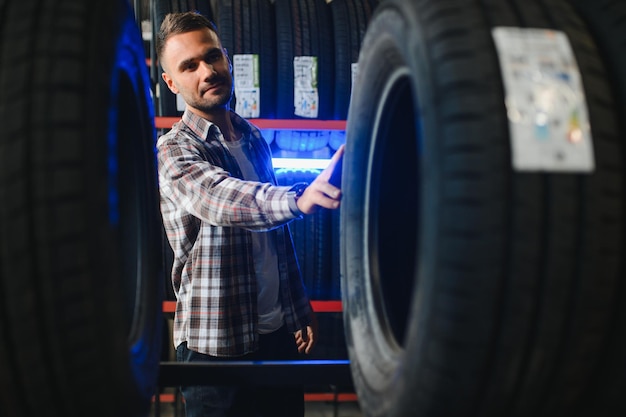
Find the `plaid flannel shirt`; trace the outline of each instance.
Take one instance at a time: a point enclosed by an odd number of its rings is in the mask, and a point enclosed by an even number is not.
[[[269,231],[276,234],[277,252],[279,263],[280,297],[288,330],[294,332],[308,325],[311,309],[298,266],[291,236],[287,223],[299,216],[290,209],[288,191],[290,187],[277,186],[269,148],[258,129],[231,111],[231,121],[248,136],[253,163],[257,168],[262,182],[244,181],[237,162],[227,149],[222,135],[216,125],[186,110],[181,121],[157,141],[160,196],[164,227],[174,255],[171,277],[177,300],[173,332],[174,346],[187,341],[189,349],[213,356],[239,356],[256,350],[258,346],[257,315],[257,292],[251,244],[251,233],[258,231]]]

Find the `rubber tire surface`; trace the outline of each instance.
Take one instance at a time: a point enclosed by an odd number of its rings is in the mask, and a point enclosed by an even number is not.
[[[332,229],[333,214],[337,211],[321,209],[312,214],[289,224],[292,235],[298,261],[309,298],[315,300],[322,300],[339,299],[340,285],[339,275],[332,275],[333,267],[333,262],[337,262],[332,243],[334,233],[338,234],[338,229]],[[300,182],[312,182],[321,171],[317,169],[276,169],[278,185],[290,185]]]
[[[154,125],[147,70],[141,37],[128,1],[120,0],[93,3],[80,0],[4,1],[0,1],[0,118],[3,122],[0,139],[0,414],[5,417],[56,416],[147,416],[156,385],[161,337],[161,301],[162,287]]]
[[[351,64],[358,62],[361,45],[368,24],[373,12],[378,4],[378,0],[333,0],[330,4],[333,26],[335,63],[334,114],[334,119],[343,120],[347,118],[352,87],[352,69]]]
[[[590,394],[597,366],[612,338],[611,327],[619,301],[615,295],[623,279],[624,208],[623,143],[606,66],[584,22],[566,1],[427,0],[413,1],[388,0],[379,4],[363,42],[359,71],[349,112],[342,187],[345,197],[341,207],[342,293],[347,343],[354,380],[362,410],[369,416],[568,416],[581,404],[594,400]],[[498,26],[549,28],[565,32],[572,46],[581,74],[589,111],[595,157],[595,171],[590,174],[564,174],[513,171],[503,85],[491,29]],[[619,377],[605,374],[607,387]]]
[[[314,56],[318,58],[318,66],[317,83],[319,102],[319,108],[317,119],[331,119],[333,114],[334,68],[334,49],[332,33],[332,21],[330,13],[330,7],[325,0],[275,0],[274,7],[276,16],[277,66],[277,117],[285,119],[299,118],[295,115],[294,104],[294,57],[301,56]]]
[[[222,44],[226,49],[232,64],[235,54],[255,54],[259,56],[260,118],[276,118],[276,48],[275,17],[273,5],[269,0],[218,0],[214,10]],[[231,108],[235,110],[236,96],[231,102]]]
[[[595,39],[603,59],[607,62],[608,76],[617,100],[618,116],[621,137],[626,138],[626,68],[626,28],[624,24],[626,17],[626,3],[616,0],[604,0],[592,2],[581,0],[570,0],[570,2],[579,12]],[[623,301],[626,297],[626,280],[622,279],[616,295],[623,302],[618,302],[617,311],[611,324],[613,332],[599,368],[592,383],[592,395],[580,411],[581,416],[593,414],[606,415],[619,415],[626,414],[626,404],[623,400],[623,394],[626,389],[626,334],[626,305]]]

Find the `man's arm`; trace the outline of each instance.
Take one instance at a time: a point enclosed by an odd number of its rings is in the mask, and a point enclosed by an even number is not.
[[[212,225],[245,228],[251,230],[269,230],[284,224],[297,217],[289,207],[288,186],[275,186],[269,183],[242,180],[231,176],[224,168],[212,164],[204,159],[200,151],[191,144],[183,141],[161,143],[158,149],[159,173],[161,193],[194,216]]]

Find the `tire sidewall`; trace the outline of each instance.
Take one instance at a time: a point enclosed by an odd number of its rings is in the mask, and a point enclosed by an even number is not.
[[[426,45],[413,11],[403,3],[390,1],[379,6],[371,22],[364,40],[359,63],[359,71],[348,116],[344,178],[342,186],[347,197],[342,204],[342,236],[346,242],[342,246],[342,284],[346,335],[353,376],[361,404],[372,416],[395,415],[400,416],[413,415],[414,393],[407,392],[414,387],[420,371],[421,350],[425,348],[423,338],[429,322],[433,275],[437,236],[435,229],[437,222],[437,171],[434,166],[436,148],[425,139],[418,146],[421,150],[421,195],[429,198],[420,198],[423,218],[428,218],[428,223],[419,219],[419,266],[416,259],[415,276],[406,278],[413,281],[413,292],[405,346],[401,346],[390,334],[389,326],[385,319],[375,282],[369,269],[371,263],[369,245],[371,237],[367,235],[371,214],[368,210],[371,189],[385,186],[377,183],[375,163],[379,146],[376,136],[385,112],[385,90],[393,87],[394,79],[410,77],[414,101],[419,103],[415,121],[420,120],[420,137],[414,140],[436,137],[436,124],[431,109],[425,105],[432,102],[429,61],[425,59]],[[400,205],[402,197],[398,196]]]
[[[161,305],[163,285],[160,256],[160,221],[157,192],[154,115],[150,93],[150,84],[140,34],[128,5],[119,3],[120,10],[113,7],[113,21],[119,14],[119,22],[112,25],[115,42],[100,40],[103,35],[94,38],[103,43],[97,55],[90,55],[89,62],[92,70],[100,79],[87,94],[89,102],[102,103],[102,109],[90,115],[92,124],[101,129],[95,140],[93,153],[86,158],[92,166],[93,184],[88,203],[94,215],[95,245],[100,249],[94,253],[94,265],[100,265],[94,272],[94,288],[101,293],[93,295],[102,305],[103,328],[108,330],[111,343],[108,354],[114,368],[110,372],[111,379],[116,382],[120,407],[118,411],[124,415],[134,415],[147,412],[152,396],[155,392],[162,333],[162,316]],[[105,270],[108,277],[100,276]],[[105,278],[107,283],[97,282]]]

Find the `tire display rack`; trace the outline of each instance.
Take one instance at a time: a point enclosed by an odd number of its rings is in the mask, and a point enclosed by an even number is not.
[[[315,349],[323,352],[308,360],[274,362],[265,361],[249,362],[215,362],[195,364],[184,364],[167,361],[160,362],[159,388],[157,392],[166,387],[175,387],[186,384],[210,384],[216,381],[223,383],[242,383],[271,384],[275,381],[280,380],[306,384],[305,399],[331,401],[335,406],[335,416],[338,403],[345,401],[357,401],[353,385],[344,342],[339,343],[334,333],[340,332],[343,341],[343,319],[339,319],[339,328],[336,320],[332,321],[332,316],[342,314],[341,296],[334,299],[317,300],[313,298],[311,302],[320,322],[320,330],[327,324],[326,342],[319,342]],[[261,129],[279,130],[320,131],[345,131],[346,120],[280,119],[249,119],[250,123]],[[332,224],[335,243],[316,258],[314,264],[339,264],[337,241],[339,237],[338,218]],[[319,225],[311,223],[306,230],[292,229],[296,250],[305,244],[302,239]],[[166,130],[179,121],[179,117],[155,116],[155,128]],[[179,394],[163,396],[155,395],[154,399],[156,416],[159,415],[161,402],[176,402],[180,400]],[[170,301],[164,301],[163,310],[165,314],[173,314],[176,302],[170,296]],[[305,272],[305,281],[313,282],[310,275],[315,275],[318,271],[314,269]],[[315,237],[319,245],[330,244],[330,241],[322,241]],[[168,248],[164,248],[166,259],[170,256]],[[332,279],[339,280],[338,269]],[[315,255],[302,248],[308,255]],[[167,260],[164,269],[168,269]]]
[[[365,8],[360,7],[361,0],[341,0],[332,5],[334,18],[330,19],[331,8],[323,1],[282,1],[277,2],[241,0],[235,1],[213,1],[208,9],[203,2],[158,0],[151,3],[151,17],[154,32],[167,12],[197,10],[215,22],[232,62],[235,54],[256,54],[260,57],[261,105],[261,119],[248,118],[255,126],[267,131],[274,150],[302,157],[302,152],[296,152],[301,142],[297,136],[292,143],[278,139],[281,133],[306,136],[334,132],[345,132],[345,118],[350,91],[350,62],[356,62],[360,41],[364,33],[365,24],[376,2],[367,0]],[[298,252],[304,279],[311,297],[340,299],[339,280],[339,214],[322,211],[292,226],[295,247]],[[289,102],[293,89],[293,58],[295,54],[316,54],[320,60],[320,105],[322,110],[319,118],[287,119],[293,115],[293,99]],[[310,361],[334,359],[342,373],[348,370],[341,309],[318,317],[325,339],[318,344]],[[182,113],[176,107],[174,98],[156,74],[153,55],[150,70],[154,80],[158,80],[158,92],[155,96],[157,113],[155,124],[157,129],[169,129]],[[276,173],[279,183],[292,181],[296,176],[303,181],[310,181],[315,172],[300,172],[296,170]],[[338,60],[343,65],[334,69],[334,49],[330,49],[333,21],[340,41],[346,48],[339,48]],[[332,383],[335,377],[332,372],[326,374],[324,384]],[[342,120],[321,120],[333,116],[333,106]],[[335,82],[335,69],[339,81],[336,88],[330,88]],[[294,373],[298,373],[297,364],[291,364]],[[281,41],[277,41],[276,33],[282,33]],[[329,139],[321,138],[323,148]],[[168,248],[164,248],[165,258],[169,257]],[[275,146],[287,143],[280,149]],[[275,20],[274,12],[281,18]],[[235,109],[237,99],[231,105]]]
[[[378,0],[295,0],[145,0],[149,5],[149,14],[144,10],[139,19],[149,19],[153,34],[157,32],[164,17],[169,12],[197,11],[214,22],[236,72],[236,55],[254,55],[258,58],[257,89],[260,95],[253,100],[259,114],[253,117],[240,108],[240,112],[245,118],[258,117],[268,119],[292,119],[305,118],[346,120],[352,86],[352,82],[363,36]],[[151,45],[150,73],[154,84],[156,114],[160,116],[179,116],[182,112],[177,105],[175,96],[171,94],[159,75],[158,65]],[[296,91],[301,87],[295,79],[294,61],[302,57],[313,57],[313,64],[298,68],[315,73],[309,87],[317,92],[306,99],[312,107],[303,113],[298,110],[301,105],[308,107],[298,100]],[[235,82],[235,97],[231,103],[233,109],[237,108],[237,102],[248,102],[243,90],[239,90]]]

